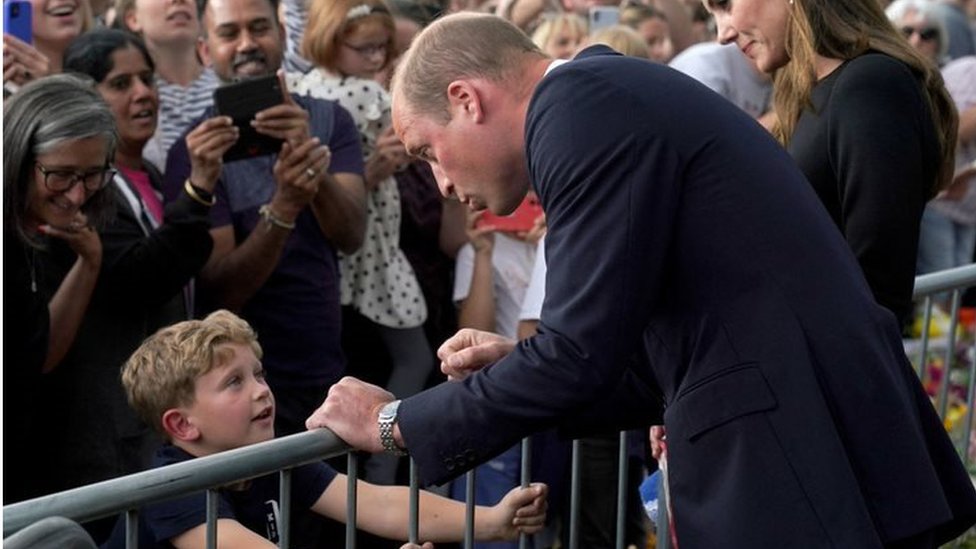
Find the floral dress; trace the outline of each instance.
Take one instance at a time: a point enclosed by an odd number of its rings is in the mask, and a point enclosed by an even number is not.
[[[375,189],[367,193],[367,224],[364,244],[355,254],[340,254],[341,286],[341,304],[352,306],[360,313],[375,323],[392,328],[411,328],[421,326],[427,317],[426,305],[414,272],[399,246],[399,237],[401,216],[399,191],[395,179],[391,176],[378,184]],[[376,139],[391,123],[389,94],[376,82],[355,77],[342,77],[319,67],[303,75],[289,75],[288,88],[294,93],[337,102],[351,114],[359,131],[364,157],[368,158],[374,150]]]

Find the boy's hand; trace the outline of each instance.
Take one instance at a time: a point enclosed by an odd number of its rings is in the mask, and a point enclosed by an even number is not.
[[[488,511],[486,519],[487,535],[484,539],[501,540],[511,540],[517,538],[520,533],[532,534],[541,530],[544,526],[546,516],[548,487],[542,483],[533,483],[528,488],[517,487],[513,489],[496,505]]]

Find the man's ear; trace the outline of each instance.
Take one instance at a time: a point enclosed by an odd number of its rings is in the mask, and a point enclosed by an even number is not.
[[[447,96],[452,119],[456,116],[461,116],[477,123],[482,122],[484,118],[483,103],[483,97],[478,88],[469,80],[457,80],[452,82],[448,85]]]
[[[199,439],[201,435],[198,428],[191,422],[184,412],[178,409],[170,409],[163,413],[162,421],[162,425],[165,431],[172,439],[187,442],[191,442]]]

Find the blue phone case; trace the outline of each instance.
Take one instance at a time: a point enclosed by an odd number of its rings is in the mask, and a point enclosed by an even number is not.
[[[4,0],[4,33],[14,36],[28,44],[32,44],[32,4],[27,0]]]

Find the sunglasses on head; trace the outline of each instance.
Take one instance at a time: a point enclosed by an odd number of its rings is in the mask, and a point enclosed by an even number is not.
[[[921,29],[909,26],[901,27],[901,31],[906,38],[911,38],[912,35],[917,33],[920,39],[924,41],[931,41],[939,37],[939,30],[933,27],[921,28]]]

